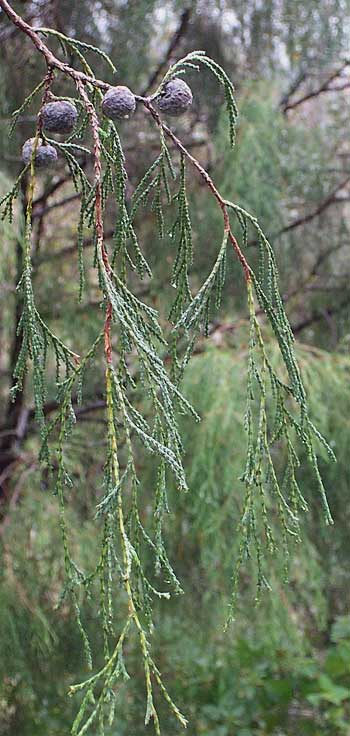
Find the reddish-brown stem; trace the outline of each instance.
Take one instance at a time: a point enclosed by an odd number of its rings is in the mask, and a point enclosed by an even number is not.
[[[54,79],[54,70],[52,66],[48,65],[47,73],[46,76],[45,80],[44,91],[42,99],[42,106],[47,102],[50,96],[50,89]],[[41,127],[41,117],[39,120],[40,124],[40,129]]]
[[[106,90],[111,86],[102,81],[88,75],[73,68],[61,61],[55,56],[41,39],[39,34],[22,18],[14,10],[6,0],[0,0],[0,6],[13,23],[17,27],[29,37],[38,50],[44,57],[49,68],[56,68],[65,74],[70,76],[75,82],[88,82],[101,89]]]
[[[99,134],[99,121],[94,106],[89,97],[81,80],[75,80],[78,91],[85,105],[86,110],[89,116],[91,125],[93,140],[94,169],[95,179],[95,204],[96,224],[97,246],[101,252],[103,260],[107,273],[110,274],[111,270],[108,260],[108,258],[104,243],[104,233],[102,207],[102,183],[101,144]]]
[[[96,111],[89,97],[81,80],[75,80],[78,91],[84,103],[85,107],[90,119],[93,139],[94,167],[95,179],[95,206],[96,224],[97,248],[101,253],[103,262],[107,275],[110,276],[111,272],[111,267],[109,263],[107,251],[104,242],[104,231],[102,205],[102,177],[101,154],[101,144],[99,134],[99,122]],[[112,363],[111,325],[112,319],[112,304],[108,301],[106,309],[106,313],[104,329],[104,343],[106,360],[108,364]]]

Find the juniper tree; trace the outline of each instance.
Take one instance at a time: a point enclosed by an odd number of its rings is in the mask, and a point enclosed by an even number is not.
[[[186,727],[186,719],[173,700],[150,649],[153,601],[183,592],[167,553],[163,532],[163,517],[169,512],[167,490],[171,476],[180,494],[188,489],[182,459],[184,450],[178,427],[179,414],[198,415],[181,391],[181,380],[201,331],[207,334],[213,309],[218,309],[225,282],[227,257],[238,259],[246,289],[249,321],[245,426],[247,442],[246,459],[242,458],[242,508],[237,559],[233,563],[232,600],[227,619],[232,619],[242,563],[254,556],[257,568],[257,595],[269,588],[268,555],[281,552],[287,561],[290,540],[300,540],[300,513],[308,509],[297,479],[298,445],[302,445],[316,480],[327,524],[332,520],[317,462],[317,445],[322,445],[333,460],[333,452],[310,418],[305,389],[293,345],[293,336],[279,291],[277,266],[274,253],[255,216],[221,195],[210,175],[184,145],[162,116],[182,113],[192,102],[192,92],[182,78],[187,72],[210,72],[222,89],[226,103],[230,146],[234,146],[237,111],[233,86],[225,71],[202,51],[194,51],[170,66],[155,92],[146,97],[96,78],[85,54],[98,54],[115,75],[114,63],[102,50],[49,28],[31,28],[5,0],[0,0],[0,6],[12,22],[29,37],[46,62],[46,75],[13,115],[13,127],[24,109],[41,95],[34,138],[24,144],[24,166],[11,189],[0,202],[4,217],[11,219],[23,179],[28,176],[23,272],[18,285],[22,299],[21,335],[22,345],[15,370],[12,397],[22,390],[24,377],[31,366],[36,417],[41,433],[40,461],[49,469],[57,500],[66,579],[59,603],[70,597],[89,667],[95,672],[85,680],[71,686],[70,695],[80,694],[80,706],[71,733],[80,736],[96,726],[102,735],[105,723],[113,723],[118,679],[129,679],[124,653],[129,636],[137,637],[146,690],[146,724],[152,719],[156,734],[161,734],[154,693],[162,695],[177,720]],[[91,230],[94,246],[93,265],[96,270],[104,313],[100,332],[82,356],[55,334],[38,311],[31,275],[32,211],[38,169],[54,157],[54,150],[67,165],[80,200],[76,247],[80,274],[79,299],[85,288],[84,232]],[[65,510],[73,484],[66,465],[65,452],[76,423],[72,396],[82,402],[85,375],[97,358],[103,367],[107,426],[107,446],[103,474],[104,493],[96,508],[96,532],[102,536],[97,564],[90,571],[80,570],[71,553]],[[160,239],[168,237],[178,246],[170,278],[176,294],[169,308],[168,329],[162,329],[158,313],[132,291],[130,275],[153,276],[138,238],[137,215],[141,208],[153,209]],[[213,267],[198,291],[193,294],[190,273],[194,257],[190,206],[187,195],[187,179],[197,172],[222,215],[222,235]],[[127,176],[122,142],[116,120],[133,113],[136,103],[154,124],[159,136],[159,152],[134,190],[130,207],[126,197]],[[81,591],[90,594],[99,584],[99,605],[104,645],[104,664],[96,671],[81,613]],[[154,459],[153,526],[145,524],[142,501],[143,481],[135,459],[140,442]],[[51,422],[45,420],[46,372],[53,360],[56,366],[58,412]],[[107,203],[114,202],[115,224],[112,248],[107,246],[104,236],[104,219]],[[266,321],[281,354],[284,372],[276,368],[264,339]],[[71,97],[62,99],[51,91],[61,75],[71,83]],[[247,244],[252,235],[258,244],[258,265],[256,269],[247,259]],[[94,172],[92,181],[80,163],[79,153],[92,156]],[[125,606],[125,623],[116,631],[115,608]],[[282,474],[274,458],[283,445],[287,463]],[[150,575],[144,564],[145,548],[154,558],[154,575]],[[63,57],[56,56],[43,39],[58,41]],[[65,140],[53,140],[46,134],[51,131],[67,133]],[[56,104],[64,121],[48,114]],[[81,67],[80,71],[66,62],[68,54]],[[166,224],[170,215],[174,220],[169,232]],[[92,141],[92,152],[81,141]],[[281,532],[276,538],[276,518]]]

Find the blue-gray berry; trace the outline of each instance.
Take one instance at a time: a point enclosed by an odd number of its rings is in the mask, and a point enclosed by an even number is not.
[[[67,101],[52,101],[54,102],[49,102],[42,107],[41,114],[43,129],[48,132],[55,133],[62,133],[66,134],[71,133],[76,123],[78,115],[76,107],[71,103]]]
[[[104,115],[105,115],[113,120],[126,118],[134,113],[136,106],[135,96],[128,87],[120,85],[121,86],[111,87],[104,96],[102,102],[102,108]]]
[[[161,113],[171,116],[178,116],[186,112],[193,102],[193,97],[192,92],[188,84],[183,79],[175,78],[169,81],[155,100],[155,103]]]
[[[50,167],[56,163],[58,156],[56,148],[50,145],[43,145],[43,141],[39,138],[37,149],[36,147],[35,164],[36,168],[41,169]],[[35,138],[31,138],[25,142],[22,148],[22,160],[26,165],[30,163],[32,156]]]

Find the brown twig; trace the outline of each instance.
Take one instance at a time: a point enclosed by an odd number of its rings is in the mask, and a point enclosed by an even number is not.
[[[340,77],[342,73],[350,64],[350,60],[345,60],[343,64],[324,81],[318,88],[307,93],[293,102],[289,102],[282,107],[284,113],[285,113],[296,108],[302,104],[322,94],[340,91],[349,87],[350,83],[347,83],[338,87],[332,87],[331,84],[334,80]]]
[[[297,334],[306,328],[309,327],[316,322],[329,318],[334,315],[339,313],[349,305],[350,301],[350,295],[348,295],[336,305],[329,307],[317,310],[312,313],[294,325],[292,325],[293,334]]]
[[[58,201],[40,208],[35,208],[33,212],[33,219],[37,219],[41,218],[54,209],[58,208],[63,207],[78,199],[81,197],[81,193],[80,192],[69,195]]]
[[[42,195],[38,196],[33,202],[33,208],[37,207],[37,206],[42,204],[46,204],[47,199],[66,183],[71,180],[69,176],[63,176],[58,179],[53,181],[48,188],[44,191]]]
[[[350,182],[350,175],[347,175],[332,191],[312,212],[299,218],[298,218],[288,225],[285,226],[278,231],[275,235],[275,238],[294,229],[302,225],[307,223],[319,215],[333,203],[337,202],[336,196],[334,196]]]
[[[58,59],[41,39],[39,34],[22,17],[18,15],[6,0],[0,0],[0,6],[14,25],[27,35],[38,50],[44,57],[48,68],[55,68],[72,78],[75,82],[90,83],[103,90],[109,89],[110,85],[103,81],[99,80],[73,68]]]
[[[347,175],[345,179],[342,180],[312,212],[297,218],[277,231],[269,235],[269,240],[274,240],[282,235],[308,223],[324,212],[330,206],[349,201],[349,197],[338,197],[335,195],[350,182],[350,175]],[[248,247],[257,246],[257,239],[253,239],[248,242]]]
[[[302,69],[292,83],[287,91],[282,97],[280,101],[279,105],[283,112],[285,112],[291,98],[299,88],[303,82],[304,82],[308,75],[307,71],[304,69]]]
[[[95,189],[95,204],[96,226],[97,248],[100,251],[107,276],[111,275],[111,267],[109,263],[108,256],[104,241],[104,232],[102,202],[102,175],[101,152],[101,144],[99,134],[99,122],[95,108],[88,96],[83,83],[79,80],[75,80],[78,91],[85,105],[86,110],[89,116],[91,125],[93,139],[94,155]],[[104,342],[106,361],[109,366],[112,362],[111,326],[113,310],[110,300],[106,307],[106,313],[104,329]]]
[[[309,285],[312,280],[319,275],[318,271],[320,267],[327,259],[344,246],[344,242],[341,242],[323,252],[319,254],[311,269],[305,279],[299,280],[298,285],[287,292],[283,297],[283,302],[285,303],[296,296],[302,291],[306,289],[310,288]]]

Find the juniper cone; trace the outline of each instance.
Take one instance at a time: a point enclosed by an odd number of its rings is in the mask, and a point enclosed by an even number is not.
[[[193,97],[192,92],[188,84],[183,80],[178,78],[174,78],[167,83],[161,93],[156,99],[156,105],[161,112],[171,116],[178,116],[186,112],[193,102]]]
[[[44,146],[42,139],[39,139],[35,157],[35,164],[37,168],[46,168],[52,166],[57,160],[58,156],[56,148],[48,144]],[[35,138],[31,138],[25,142],[22,148],[22,160],[26,165],[30,163],[33,151]]]
[[[104,114],[111,119],[123,119],[134,113],[136,106],[136,101],[135,97],[129,88],[125,86],[117,86],[109,89],[105,95],[102,102],[102,109]]]
[[[42,124],[45,131],[55,133],[71,133],[76,123],[78,115],[76,108],[73,104],[67,101],[53,101],[44,105],[41,111]]]

